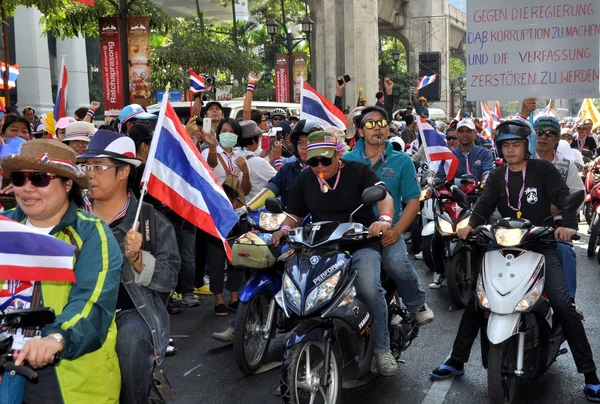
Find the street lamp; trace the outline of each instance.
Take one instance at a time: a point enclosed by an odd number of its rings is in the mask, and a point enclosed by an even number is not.
[[[312,33],[314,24],[307,14],[301,22],[302,31],[306,36],[306,38],[294,38],[293,34],[289,32],[285,24],[280,24],[270,17],[266,22],[267,32],[270,35],[273,42],[278,42],[283,45],[284,45],[287,51],[288,61],[288,68],[289,94],[290,100],[293,100],[294,88],[294,82],[292,60],[294,47],[299,43],[303,41],[308,40],[308,36]],[[285,30],[286,34],[285,41],[275,37],[279,24]]]
[[[397,69],[398,62],[400,59],[400,52],[396,49],[394,49],[394,50],[392,53],[393,60],[395,65],[395,69],[397,73],[398,67]]]

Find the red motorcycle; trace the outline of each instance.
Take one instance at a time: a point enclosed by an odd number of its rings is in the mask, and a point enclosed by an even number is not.
[[[598,195],[594,198],[592,195],[592,191],[594,187],[600,183],[600,162],[591,162],[588,166],[585,177],[584,182],[585,187],[586,195],[584,202],[584,208],[583,210],[585,219],[588,225],[592,226],[592,217],[594,216],[595,210],[593,199],[598,199]],[[593,252],[590,254],[588,248],[588,256],[592,256]]]
[[[589,168],[586,178],[585,186],[588,193],[585,198],[584,213],[589,212],[591,218],[589,222],[590,232],[587,253],[588,257],[594,256],[600,242],[599,236],[600,230],[600,163]],[[600,255],[598,255],[598,261],[600,264]]]

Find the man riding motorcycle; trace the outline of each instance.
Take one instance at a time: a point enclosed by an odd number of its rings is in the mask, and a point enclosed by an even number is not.
[[[476,137],[475,125],[471,119],[463,119],[456,125],[456,134],[459,146],[455,148],[452,152],[458,159],[459,165],[455,174],[455,178],[460,178],[466,174],[472,174],[478,183],[484,183],[494,166],[492,153],[488,149],[475,145]],[[440,255],[434,254],[434,272],[433,279],[428,288],[435,289],[440,288],[444,280],[443,267]],[[436,175],[436,179],[443,179],[445,175],[444,168],[442,165]],[[439,250],[436,241],[434,236],[434,249]]]
[[[361,204],[361,193],[367,188],[381,182],[376,174],[364,164],[359,162],[342,162],[337,147],[337,141],[333,134],[324,131],[312,133],[307,139],[307,161],[311,170],[302,170],[294,184],[286,211],[294,218],[286,218],[280,230],[273,234],[273,244],[277,245],[292,227],[296,227],[306,215],[311,214],[314,222],[325,221],[346,222],[354,209]],[[375,333],[375,346],[374,350],[380,373],[385,376],[391,376],[397,372],[398,366],[390,350],[389,332],[387,327],[388,317],[385,293],[380,281],[381,253],[381,243],[378,237],[365,242],[358,250],[352,252],[351,268],[357,272],[355,283],[359,299],[364,302],[374,317]],[[375,220],[373,209],[368,207],[360,210],[354,215],[354,221],[359,222],[368,227],[371,236],[379,237],[392,227],[391,223],[395,206],[391,197],[388,193],[385,199],[378,203],[379,220]]]
[[[497,207],[502,217],[527,218],[534,225],[542,226],[545,218],[551,216],[551,205],[562,207],[570,191],[560,174],[551,163],[543,160],[530,159],[529,142],[528,138],[534,135],[531,126],[526,122],[516,119],[504,122],[498,126],[496,134],[496,147],[507,166],[497,168],[491,172],[482,195],[473,209],[474,214],[470,218],[468,226],[458,231],[459,237],[466,238],[477,226],[482,225]],[[574,306],[570,303],[562,269],[556,253],[556,248],[540,245],[533,250],[545,256],[545,291],[553,308],[561,322],[564,334],[571,348],[578,371],[585,374],[584,392],[589,401],[600,402],[600,381],[597,376],[592,353],[582,322]],[[430,374],[431,379],[444,379],[454,375],[464,375],[464,363],[468,361],[470,351],[482,321],[481,317],[482,311],[477,311],[474,297],[471,298],[463,314],[450,358]],[[555,231],[556,240],[570,240],[576,232],[577,222],[574,212],[564,212],[563,219],[566,227],[558,227]]]
[[[406,247],[402,234],[408,229],[419,210],[420,187],[414,179],[416,173],[410,157],[404,153],[394,151],[392,144],[388,141],[389,131],[386,111],[378,107],[367,107],[362,113],[358,132],[361,138],[356,144],[354,151],[344,154],[343,161],[361,161],[371,167],[385,184],[394,200],[394,215],[392,223],[393,227],[384,234],[382,241],[384,248],[382,254],[383,268],[394,281],[399,294],[409,311],[415,315],[416,320],[421,326],[434,320],[434,314],[425,303],[425,293],[420,286],[418,276],[412,263],[408,258]],[[401,209],[403,201],[406,205],[405,210]]]

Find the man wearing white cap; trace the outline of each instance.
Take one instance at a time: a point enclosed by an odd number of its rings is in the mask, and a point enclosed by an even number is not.
[[[127,134],[131,128],[134,124],[142,122],[146,122],[157,119],[157,115],[152,114],[146,112],[144,108],[138,104],[131,104],[123,108],[119,117],[119,132]]]
[[[82,155],[86,150],[91,138],[97,130],[91,123],[80,121],[76,121],[66,126],[66,132],[63,139],[61,141],[71,147],[75,152],[77,156]]]

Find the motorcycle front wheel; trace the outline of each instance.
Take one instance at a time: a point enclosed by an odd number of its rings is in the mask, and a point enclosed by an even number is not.
[[[421,236],[422,228],[422,215],[418,214],[414,219],[411,225],[411,237],[412,251],[416,254],[422,251],[422,234]]]
[[[473,267],[470,268],[470,279],[467,281],[467,257],[468,251],[463,249],[456,252],[455,255],[449,258],[448,265],[445,266],[445,274],[451,299],[454,305],[459,309],[465,308],[472,294],[473,288]]]
[[[332,345],[329,370],[327,376],[327,386],[321,386],[320,378],[324,363],[325,343],[313,341],[308,341],[289,348],[285,352],[281,370],[281,394],[282,402],[288,404],[339,404],[341,400],[342,387],[341,364],[337,350]]]
[[[238,367],[244,374],[254,374],[262,365],[267,354],[270,344],[275,316],[271,324],[267,324],[271,297],[264,293],[260,293],[251,300],[247,302],[240,302],[237,313],[236,324],[233,343],[235,360]],[[268,334],[265,333],[265,327],[268,327]]]
[[[517,401],[518,397],[519,378],[514,375],[514,371],[516,366],[517,348],[516,337],[513,337],[499,344],[489,343],[487,376],[488,382],[488,396],[490,404],[496,404],[513,403]]]
[[[590,226],[591,226],[591,232],[589,236],[588,246],[587,251],[587,257],[593,257],[595,253],[597,248],[598,238],[600,230],[600,217],[597,213],[593,213]]]

